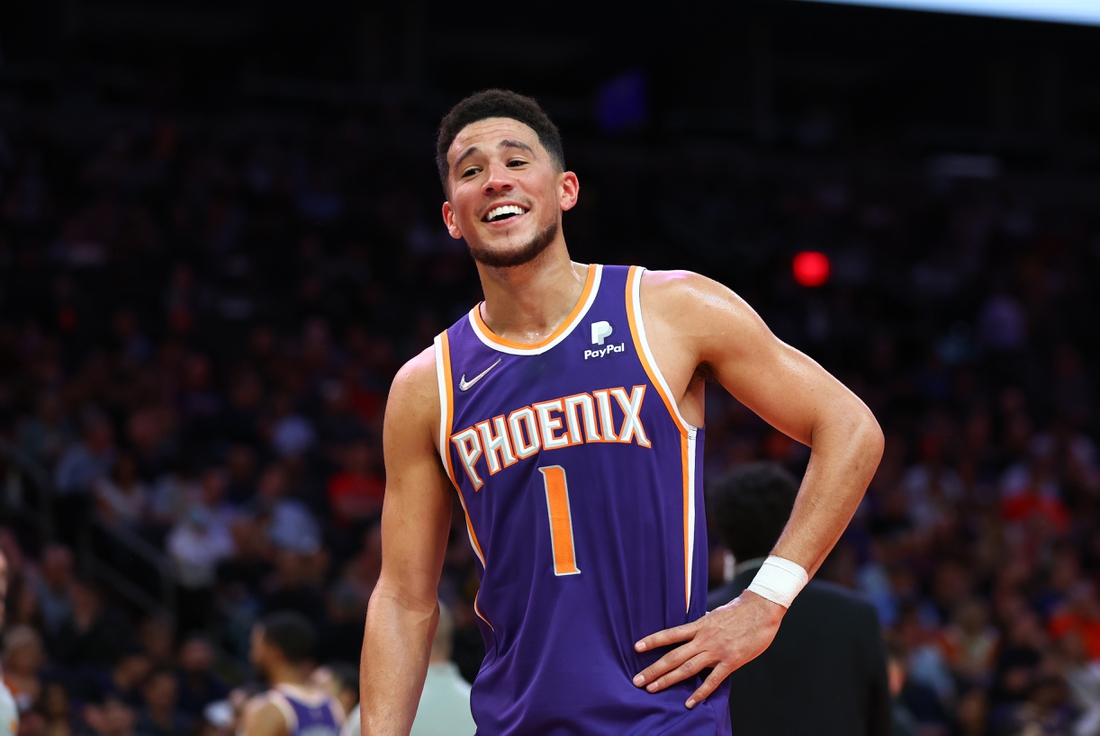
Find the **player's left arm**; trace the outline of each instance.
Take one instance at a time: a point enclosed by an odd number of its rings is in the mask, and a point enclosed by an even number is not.
[[[867,405],[813,360],[778,339],[746,302],[724,286],[696,274],[683,272],[645,273],[641,290],[642,315],[658,362],[672,385],[679,374],[685,395],[674,398],[689,401],[693,380],[682,377],[703,368],[737,399],[783,433],[811,447],[811,456],[791,517],[772,553],[801,565],[812,578],[849,523],[878,464],[883,450],[883,434]],[[713,667],[712,673],[686,703],[689,708],[709,696],[728,674],[763,652],[774,638],[786,609],[747,590],[737,599],[694,622],[650,635],[636,644],[638,651],[684,642],[637,676],[634,683],[654,692]]]

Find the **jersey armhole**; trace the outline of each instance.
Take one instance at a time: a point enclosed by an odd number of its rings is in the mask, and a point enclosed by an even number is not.
[[[296,712],[285,695],[278,691],[273,689],[269,694],[267,700],[281,712],[286,722],[288,734],[292,734],[297,730],[298,724],[298,720]]]
[[[644,369],[654,385],[673,420],[682,434],[694,438],[699,428],[687,422],[681,414],[667,383],[654,358],[647,340],[642,310],[640,292],[642,277],[646,269],[638,266],[632,266],[629,272],[626,292],[627,314],[636,351]]]

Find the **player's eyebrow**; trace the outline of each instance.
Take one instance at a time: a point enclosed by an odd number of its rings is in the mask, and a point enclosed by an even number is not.
[[[523,142],[509,139],[504,139],[497,145],[498,149],[509,148],[518,148],[532,155],[536,155],[532,147]],[[479,148],[474,146],[465,150],[458,158],[453,166],[457,169],[465,159],[480,152]]]
[[[518,148],[527,152],[532,155],[534,155],[534,150],[528,145],[520,141],[508,140],[507,139],[501,141],[498,145],[498,149],[506,148],[510,147],[514,148]]]

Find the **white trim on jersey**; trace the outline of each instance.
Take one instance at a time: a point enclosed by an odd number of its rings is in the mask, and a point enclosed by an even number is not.
[[[594,264],[595,271],[593,277],[593,282],[583,306],[559,334],[548,342],[529,348],[521,348],[503,344],[496,339],[484,333],[475,315],[480,305],[474,307],[467,316],[474,333],[483,344],[494,350],[508,354],[525,356],[542,354],[552,349],[568,337],[584,318],[594,302],[599,291],[602,275],[602,264]]]
[[[449,431],[447,411],[448,405],[448,376],[446,376],[444,349],[442,342],[442,335],[437,335],[434,340],[437,380],[440,404],[439,453],[445,469],[448,467],[447,453],[448,449],[448,435]]]
[[[696,527],[696,500],[695,496],[696,472],[697,428],[688,425],[686,483],[687,487],[684,491],[686,495],[687,517],[686,531],[692,536],[685,541],[686,568],[685,572],[686,610],[690,610],[694,555]]]
[[[645,358],[652,370],[665,396],[669,397],[670,403],[677,419],[681,425],[689,429],[698,429],[684,420],[673,395],[651,351],[646,335],[641,305],[640,292],[642,277],[646,269],[639,266],[634,272],[631,287],[633,295],[633,316],[642,348],[644,352]]]

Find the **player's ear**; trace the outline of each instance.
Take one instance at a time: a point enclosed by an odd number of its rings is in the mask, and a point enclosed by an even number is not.
[[[463,236],[457,224],[454,210],[448,201],[444,201],[442,208],[442,213],[444,222],[452,238],[460,240]]]
[[[570,171],[565,171],[561,176],[561,184],[560,207],[564,212],[573,208],[577,202],[579,194],[579,181],[575,173]]]

